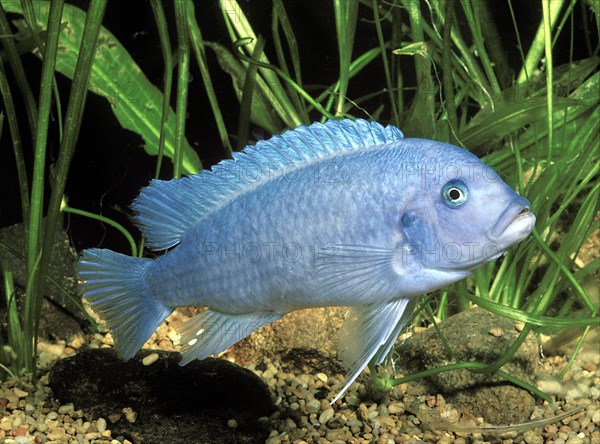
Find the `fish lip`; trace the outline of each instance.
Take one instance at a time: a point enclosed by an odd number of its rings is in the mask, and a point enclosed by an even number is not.
[[[520,196],[512,202],[504,211],[501,216],[488,233],[488,237],[492,240],[499,240],[508,237],[515,237],[521,239],[527,236],[531,231],[535,223],[535,217],[531,211],[531,203],[525,198]]]

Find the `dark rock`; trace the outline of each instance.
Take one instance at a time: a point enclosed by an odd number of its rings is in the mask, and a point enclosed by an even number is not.
[[[68,341],[74,335],[82,331],[82,327],[86,328],[90,325],[84,320],[78,303],[82,300],[77,288],[77,283],[73,266],[78,256],[71,246],[67,235],[60,227],[55,234],[54,245],[51,260],[49,265],[48,274],[57,283],[58,287],[48,280],[45,289],[40,318],[40,337],[51,339],[63,339]],[[25,248],[25,243],[22,224],[16,224],[11,226],[0,229],[0,242],[10,248],[19,255],[17,256],[4,248],[0,248],[0,258],[4,267],[13,272],[17,304],[21,308],[27,282],[27,277],[24,259],[26,255]],[[0,298],[0,309],[4,311],[4,298]]]
[[[119,359],[112,348],[85,351],[60,361],[52,369],[50,375],[50,386],[61,403],[72,402],[76,409],[82,409],[89,421],[99,417],[120,419],[109,427],[115,436],[122,435],[136,444],[171,443],[264,443],[269,432],[259,425],[258,418],[270,415],[274,409],[269,391],[264,382],[250,371],[225,360],[209,358],[201,361],[194,361],[183,367],[179,366],[180,357],[179,353],[158,351],[160,359],[152,365],[144,366],[141,361],[146,356],[155,351],[143,350],[133,359],[125,363]],[[136,421],[131,423],[126,420],[123,409],[128,407],[138,414]],[[238,425],[235,429],[227,426],[228,419],[235,419]]]
[[[414,373],[455,362],[475,361],[485,363],[492,363],[505,353],[508,348],[513,344],[519,333],[512,321],[477,307],[446,319],[439,326],[455,357],[449,354],[445,346],[433,328],[412,336],[396,349],[397,359],[395,363],[396,367],[407,370],[406,374]],[[535,403],[531,394],[527,391],[512,385],[499,376],[475,373],[465,369],[458,369],[437,374],[417,382],[419,389],[412,388],[410,392],[419,392],[442,393],[448,402],[452,402],[459,411],[466,411],[477,417],[482,417],[488,422],[494,424],[505,424],[522,422],[528,419]],[[536,337],[530,334],[510,361],[501,368],[504,372],[527,382],[531,382],[530,376],[538,360],[539,346]]]

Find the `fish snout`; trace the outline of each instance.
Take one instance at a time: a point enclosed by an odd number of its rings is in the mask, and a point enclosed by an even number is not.
[[[489,231],[489,238],[495,241],[501,241],[508,245],[520,241],[529,235],[533,229],[536,220],[535,216],[531,211],[531,203],[525,198],[519,195],[504,211],[498,220]]]

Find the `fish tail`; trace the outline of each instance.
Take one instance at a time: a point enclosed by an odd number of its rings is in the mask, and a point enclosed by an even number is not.
[[[163,321],[171,314],[172,310],[156,297],[147,282],[146,271],[153,260],[128,256],[105,249],[88,249],[83,251],[82,256],[75,267],[85,296],[93,308],[106,322],[112,333],[117,353],[121,359],[128,360],[133,357]]]

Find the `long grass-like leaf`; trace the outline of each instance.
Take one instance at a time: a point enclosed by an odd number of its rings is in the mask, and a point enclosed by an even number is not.
[[[24,220],[29,220],[29,188],[26,165],[23,150],[23,145],[19,129],[18,116],[16,111],[12,93],[3,63],[0,62],[0,94],[2,98],[5,113],[11,138],[14,157],[15,157],[21,203],[21,209]]]
[[[240,103],[240,109],[238,123],[238,134],[237,147],[240,151],[247,143],[251,117],[251,103],[254,95],[255,79],[258,67],[254,64],[251,64],[245,72],[245,76]],[[265,42],[260,35],[251,58],[258,60],[264,49]]]
[[[293,128],[303,123],[300,114],[296,111],[292,102],[287,96],[283,87],[278,77],[282,74],[275,71],[264,53],[262,53],[259,63],[259,75],[256,80],[256,84],[263,96],[288,128]],[[232,43],[243,41],[244,45],[237,45],[238,50],[244,57],[243,62],[252,62],[251,55],[254,51],[254,47],[257,41],[257,37],[248,20],[240,7],[235,0],[220,0],[221,10],[227,27],[229,31]],[[290,78],[283,73],[290,85],[298,85]]]
[[[9,25],[8,20],[4,11],[5,9],[10,12],[9,8],[2,7],[0,10],[0,35],[6,36],[2,41],[7,58],[15,77],[16,82],[24,102],[32,141],[35,137],[37,121],[37,105],[32,91],[27,79],[24,68],[12,35],[12,31]]]
[[[231,158],[232,149],[227,130],[218,100],[218,96],[215,92],[208,67],[208,62],[206,56],[205,45],[200,28],[195,18],[193,3],[189,3],[188,8],[187,24],[189,31],[190,41],[202,78],[203,83],[212,111],[222,145]]]
[[[157,154],[157,160],[155,172],[155,177],[159,178],[164,153],[167,133],[166,125],[170,109],[170,101],[173,77],[173,61],[172,52],[164,10],[162,5],[162,1],[156,0],[151,0],[150,3],[157,28],[163,59],[164,66],[163,75],[163,96],[158,147]]]
[[[339,58],[339,79],[340,85],[335,115],[339,118],[344,116],[344,106],[348,89],[349,75],[349,70],[352,59],[352,53],[354,42],[358,9],[358,0],[333,0],[336,29]]]
[[[284,49],[279,34],[279,26],[281,26],[285,36],[293,69],[293,79],[301,88],[303,87],[301,70],[300,55],[297,40],[286,12],[284,4],[282,0],[274,0],[272,11],[272,32],[279,65],[283,72],[292,78],[292,73],[288,68]],[[291,101],[294,103],[296,110],[301,114],[303,122],[310,122],[305,103],[291,86],[286,84],[286,89]]]
[[[98,52],[92,71],[89,86],[90,90],[108,99],[114,113],[122,127],[135,132],[141,136],[145,143],[144,148],[149,154],[156,155],[159,147],[163,97],[162,93],[151,83],[119,41],[106,29],[102,27],[100,34]],[[70,78],[74,75],[78,53],[82,38],[85,13],[78,8],[67,4],[64,8],[64,15],[70,18],[65,31],[61,33],[59,41],[59,51],[57,55],[56,70]],[[202,167],[197,154],[186,140],[184,144],[183,171],[187,173],[195,173]],[[173,159],[174,153],[175,129],[175,113],[170,109],[166,125],[165,155]],[[42,29],[46,29],[50,2],[39,0],[36,18],[38,24]],[[0,4],[9,12],[22,13],[19,3],[11,0],[0,0]]]
[[[394,122],[399,122],[399,117],[398,108],[396,102],[396,96],[394,93],[394,89],[392,81],[390,65],[388,61],[387,50],[387,46],[384,39],[378,7],[376,0],[373,0],[372,6],[374,17],[374,22],[377,33],[378,41],[381,51],[382,61],[386,78],[387,89],[392,113],[392,118]],[[348,67],[348,71],[350,71],[350,67]]]
[[[86,17],[81,46],[79,51],[66,113],[64,133],[56,163],[56,172],[48,205],[48,214],[44,232],[43,245],[40,251],[41,259],[38,272],[31,288],[32,292],[28,297],[26,315],[26,328],[30,328],[34,336],[34,343],[31,356],[35,356],[43,291],[46,283],[46,277],[53,248],[54,237],[60,216],[60,207],[68,175],[70,163],[78,136],[90,78],[103,16],[106,6],[106,0],[91,0]]]
[[[40,85],[39,109],[36,136],[33,140],[35,141],[30,210],[30,217],[27,223],[28,228],[27,239],[27,269],[28,275],[34,275],[36,271],[33,261],[39,254],[44,233],[42,226],[42,215],[44,208],[44,190],[46,177],[46,154],[47,140],[55,67],[64,1],[59,0],[52,3],[49,13],[49,23],[45,45],[45,54],[42,65],[42,71]],[[28,305],[31,300],[34,307],[38,304],[33,295],[28,295]],[[28,327],[32,326],[32,319],[28,318]],[[26,310],[31,315],[33,308]]]
[[[185,138],[185,125],[187,114],[187,107],[189,75],[190,55],[188,27],[186,22],[188,13],[188,1],[184,0],[174,0],[178,48],[177,52],[178,56],[178,72],[177,85],[175,129],[174,158],[173,157],[174,169],[173,174],[174,178],[179,178],[183,172],[183,158]]]
[[[540,62],[545,49],[545,39],[544,37],[546,24],[546,20],[548,20],[549,29],[546,34],[550,34],[556,24],[560,12],[564,4],[564,0],[542,0],[542,3],[547,2],[543,9],[548,8],[547,12],[544,13],[544,20],[540,23],[522,68],[517,78],[517,83],[523,83],[532,75],[537,68]]]

